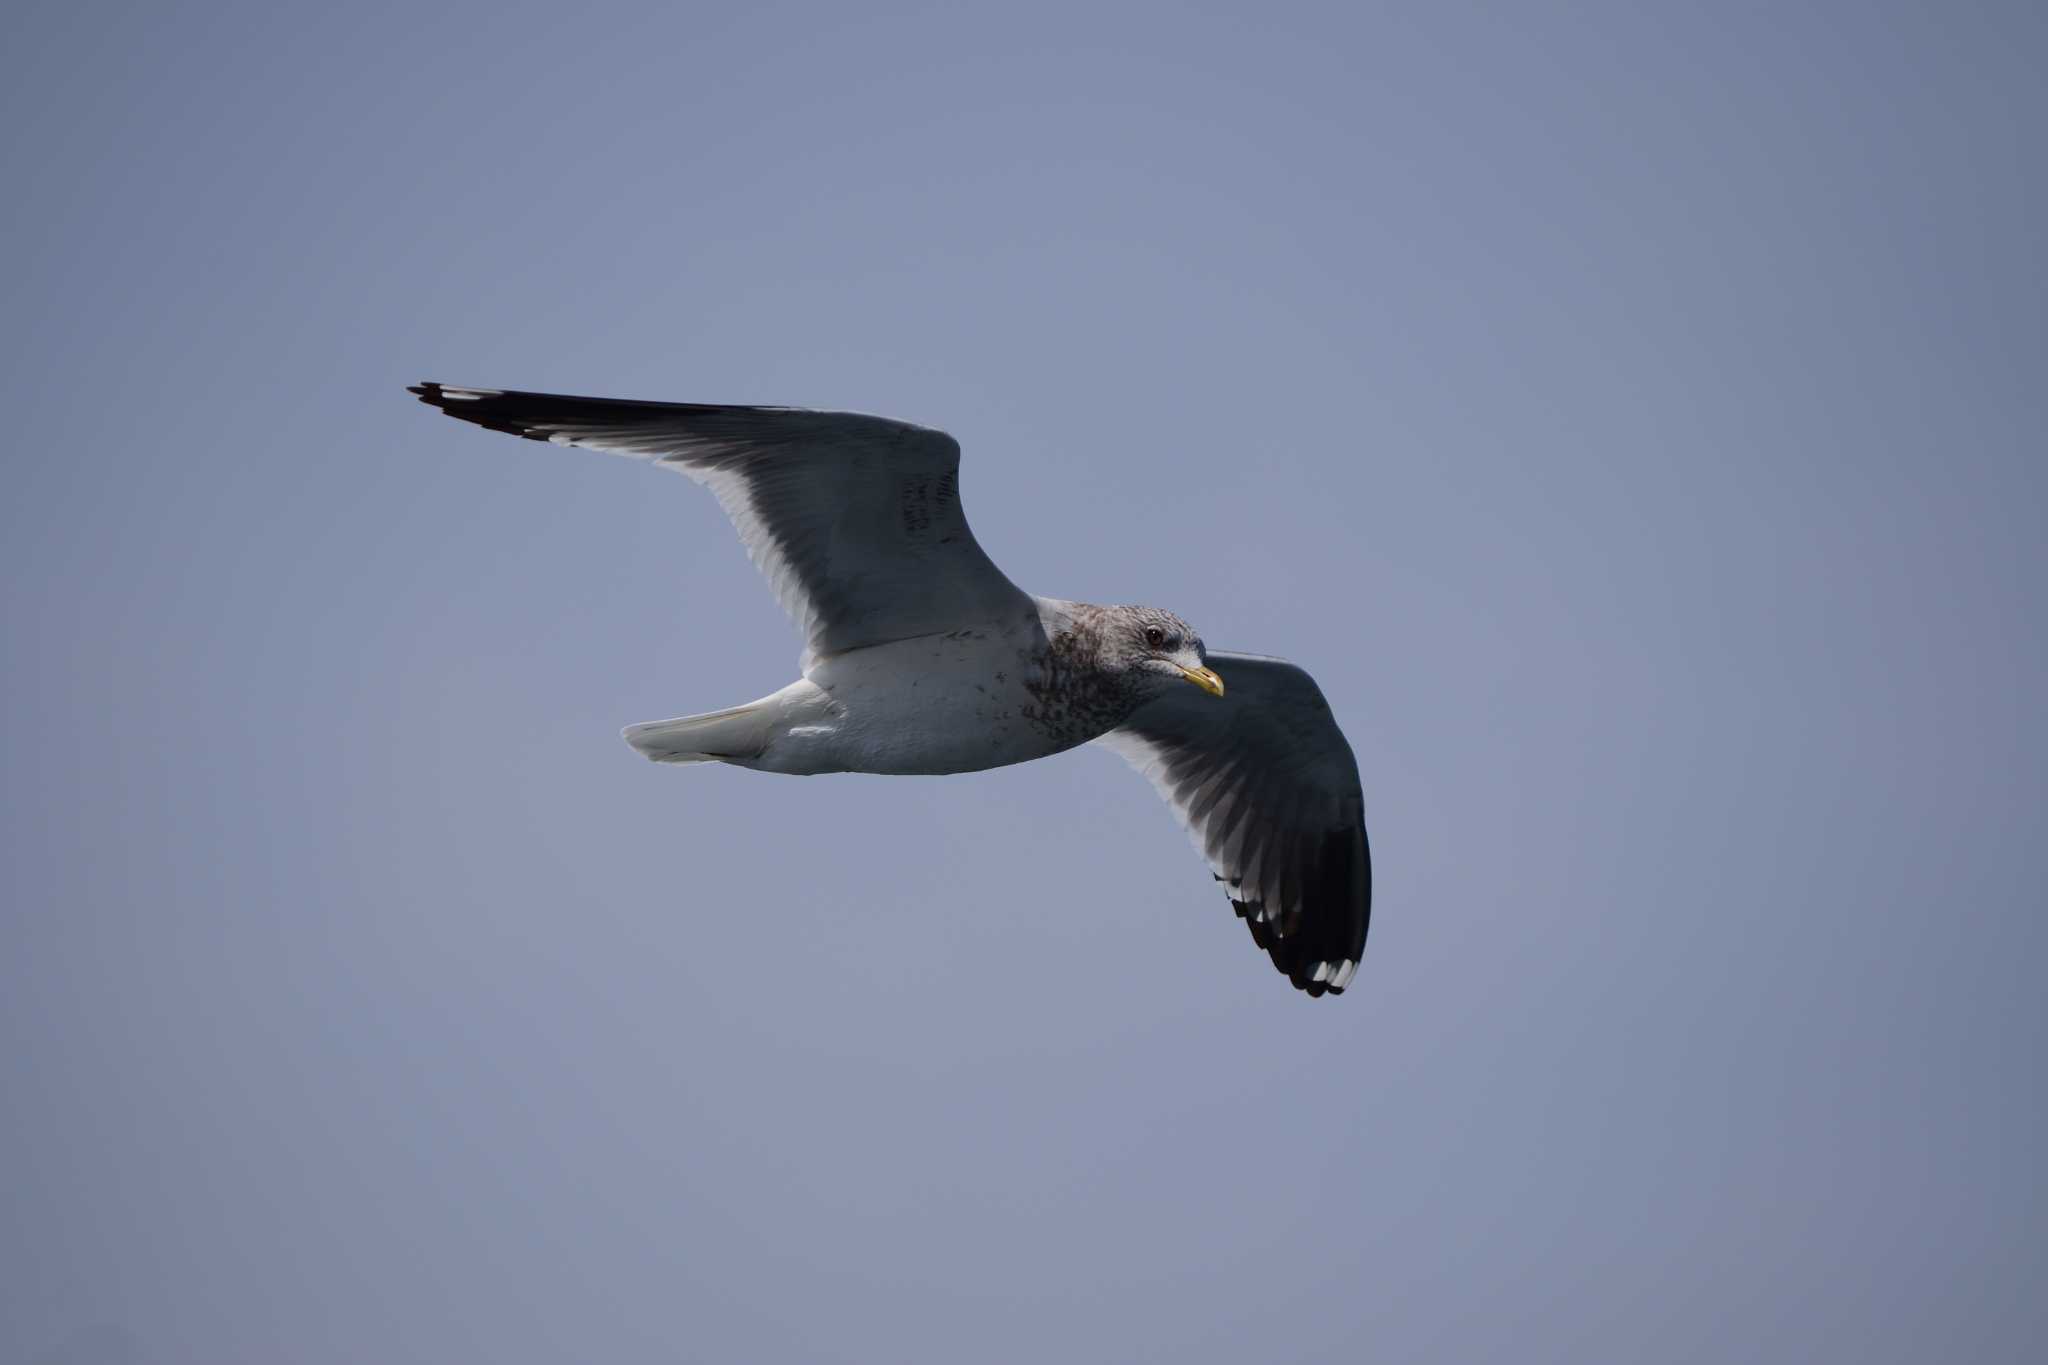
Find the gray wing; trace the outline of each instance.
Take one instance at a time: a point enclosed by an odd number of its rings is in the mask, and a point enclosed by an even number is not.
[[[1371,872],[1360,781],[1354,756],[1313,678],[1284,660],[1249,655],[1209,654],[1207,662],[1225,680],[1226,696],[1216,699],[1190,686],[1149,702],[1123,727],[1097,741],[1115,750],[1147,777],[1175,811],[1256,940],[1293,984],[1314,996],[1341,993],[1352,979],[1367,938],[1371,897]]]
[[[452,417],[523,437],[637,457],[683,472],[712,490],[815,656],[943,631],[1027,611],[1031,601],[991,563],[969,530],[958,494],[959,445],[944,432],[868,415],[796,409],[646,402],[424,384],[409,391]]]

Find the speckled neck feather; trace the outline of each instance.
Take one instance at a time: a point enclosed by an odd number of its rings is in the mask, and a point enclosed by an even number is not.
[[[1072,745],[1088,741],[1122,724],[1148,698],[1140,677],[1105,667],[1111,623],[1118,613],[1128,609],[1076,603],[1069,608],[1066,628],[1053,632],[1038,651],[1026,653],[1025,688],[1034,702],[1023,710],[1024,719],[1049,736]]]

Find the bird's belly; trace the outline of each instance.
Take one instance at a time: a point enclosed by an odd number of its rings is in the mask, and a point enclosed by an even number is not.
[[[916,638],[841,654],[816,662],[807,677],[827,694],[833,713],[825,739],[843,770],[887,774],[936,774],[973,771],[1033,760],[1072,747],[1086,739],[1053,733],[1032,718],[1037,713],[1028,684],[1036,679],[1028,643],[993,629]]]

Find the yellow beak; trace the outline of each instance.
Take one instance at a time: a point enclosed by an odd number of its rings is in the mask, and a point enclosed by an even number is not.
[[[1224,682],[1214,671],[1206,667],[1182,670],[1187,680],[1211,695],[1220,698],[1225,694]]]

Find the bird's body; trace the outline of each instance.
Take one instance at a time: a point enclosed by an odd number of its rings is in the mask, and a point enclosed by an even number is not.
[[[810,658],[803,678],[753,705],[763,724],[758,752],[737,751],[722,761],[759,770],[802,775],[843,772],[907,775],[940,775],[982,770],[1040,759],[1095,739],[1126,719],[1140,699],[1058,664],[1085,635],[1084,618],[1101,608],[1037,598],[1026,611],[937,633]],[[647,732],[635,726],[628,739],[637,741]]]
[[[976,544],[959,505],[956,443],[942,433],[860,414],[593,399],[425,384],[412,390],[425,401],[471,423],[536,439],[655,459],[709,485],[807,638],[801,679],[743,707],[627,727],[624,737],[647,757],[668,763],[717,762],[774,773],[950,774],[1023,763],[1099,740],[1147,774],[1187,825],[1259,945],[1309,995],[1341,992],[1356,968],[1369,920],[1370,872],[1356,764],[1316,685],[1294,665],[1254,655],[1209,655],[1191,627],[1168,611],[1031,597],[1008,582]]]

